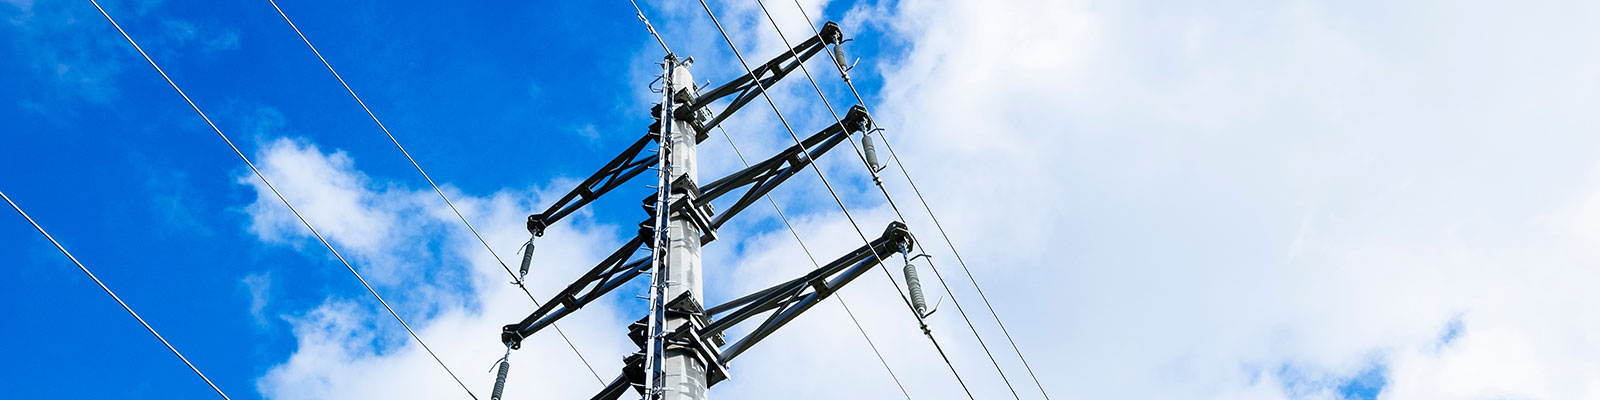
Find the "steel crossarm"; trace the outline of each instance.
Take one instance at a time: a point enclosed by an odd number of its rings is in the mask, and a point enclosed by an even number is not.
[[[848,139],[851,133],[864,131],[871,126],[870,118],[863,107],[854,106],[842,120],[803,140],[801,144],[789,147],[772,157],[700,187],[699,199],[703,202],[709,202],[741,188],[749,187],[738,199],[710,221],[711,229],[719,228],[733,216],[753,204],[788,179],[803,170],[818,157]]]
[[[656,164],[657,154],[645,150],[647,145],[659,139],[659,135],[653,127],[649,132],[636,141],[608,163],[541,213],[529,215],[527,222],[527,229],[536,236],[541,236],[546,228],[645,171]]]
[[[691,344],[726,343],[722,338],[728,330],[765,312],[772,312],[748,333],[731,344],[719,345],[720,349],[700,353],[714,355],[717,359],[705,361],[721,367],[709,369],[708,387],[728,378],[716,370],[725,370],[729,362],[797,317],[877,265],[879,261],[912,249],[913,241],[905,225],[897,221],[891,222],[880,238],[802,276],[704,310],[708,323],[702,327],[685,324],[668,336],[669,343]],[[591,399],[596,400],[615,400],[625,393],[627,388],[634,385],[625,367],[624,372]],[[691,335],[698,336],[697,340],[689,340]]]
[[[880,238],[803,276],[710,308],[706,311],[712,321],[699,333],[707,338],[722,334],[730,328],[763,312],[774,311],[771,315],[741,339],[720,349],[724,362],[741,354],[752,346],[878,264],[879,261],[912,249],[913,243],[906,225],[897,221],[891,223]]]
[[[693,121],[698,133],[704,135],[722,122],[734,112],[758,97],[765,88],[769,88],[818,53],[826,49],[827,44],[836,45],[843,42],[843,35],[837,24],[827,21],[817,35],[811,37],[754,69],[748,73],[716,88],[701,93],[686,106],[677,109],[673,112],[679,119]],[[732,95],[730,103],[708,121],[700,122],[697,116],[712,103]]]
[[[651,231],[642,228],[640,234],[618,249],[520,322],[503,326],[502,342],[515,349],[520,348],[521,341],[534,333],[595,300],[648,270],[651,266],[649,256],[627,262],[627,257],[648,245]]]

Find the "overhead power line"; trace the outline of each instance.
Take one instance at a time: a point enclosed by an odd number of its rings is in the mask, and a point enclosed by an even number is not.
[[[9,205],[78,267],[129,314],[133,317],[149,332],[154,336],[218,394],[224,399],[231,400],[227,395],[188,359],[159,333],[114,292],[82,263],[66,249],[38,223],[1,190],[0,195]]]
[[[140,54],[218,135],[249,168],[320,242],[332,253],[363,286],[405,329],[410,335],[450,376],[472,399],[478,399],[437,355],[355,269],[272,184],[265,176],[197,105],[131,37],[104,9],[96,0],[89,0],[99,11]]]
[[[886,135],[880,135],[884,142],[885,146],[890,152],[891,158],[907,180],[907,184],[911,187],[948,246],[979,295],[981,300],[994,318],[1009,343],[1043,396],[1048,400],[1049,396],[1045,389],[1006,327],[967,265],[928,203],[901,160],[895,152],[891,143]],[[841,76],[861,107],[867,107],[863,98],[845,71],[841,71]],[[799,1],[795,0],[795,4],[811,28],[816,32],[816,27],[810,23],[811,19]],[[836,58],[835,54],[830,53],[829,57],[833,59],[837,65],[843,65],[847,61]],[[948,287],[941,276],[941,284]],[[929,259],[930,268],[933,266],[933,261]],[[938,276],[938,269],[934,267],[936,274]],[[885,188],[885,196],[888,196]],[[898,208],[895,209],[898,215]],[[958,303],[958,310],[961,308]]]
[[[513,281],[537,308],[540,304],[526,287],[521,277],[511,269],[478,232],[434,181],[373,112],[301,31],[274,0],[268,0],[279,14],[362,108],[437,193],[472,234],[513,279]],[[559,326],[553,327],[600,385],[606,384],[588,361]]]
[[[702,7],[734,54],[749,75],[755,75],[754,71],[739,51],[736,45],[717,19],[714,13],[704,0],[699,0]],[[810,163],[810,167],[815,171],[828,191],[863,241],[870,246],[870,241],[850,214],[837,193],[828,182],[825,176],[815,163]],[[761,95],[773,110],[780,121],[797,145],[803,145],[799,137],[794,131],[768,92],[768,87],[759,80],[755,80]],[[969,398],[975,398],[947,355],[928,329],[924,328],[924,332],[947,365]],[[878,264],[894,286],[920,324],[926,327],[923,317],[900,289],[880,257],[873,253],[874,257],[878,257]]]
[[[636,17],[644,24],[646,29],[658,43],[667,54],[672,54],[672,52],[658,32],[657,32],[635,0],[629,0],[635,9],[636,11]]]

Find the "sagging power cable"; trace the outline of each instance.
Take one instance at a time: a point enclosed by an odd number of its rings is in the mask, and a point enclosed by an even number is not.
[[[526,287],[523,280],[528,271],[533,248],[531,239],[525,246],[520,274],[512,272],[510,268],[464,216],[443,191],[381,121],[334,68],[331,64],[298,28],[274,0],[268,0],[279,14],[367,114],[431,186],[472,234],[513,279],[513,283],[531,300],[536,308],[542,306]],[[561,328],[556,324],[555,329],[573,352],[585,366],[598,383],[605,385],[604,381]]]
[[[879,267],[888,277],[895,290],[923,328],[925,335],[933,344],[969,398],[976,399],[936,339],[926,327],[926,323],[908,298],[888,271],[885,261],[874,252],[873,256],[877,259]],[[716,18],[714,13],[704,0],[699,0],[702,7],[743,67],[751,77],[756,76],[753,69],[738,50],[737,46]],[[822,182],[860,237],[870,247],[871,243],[849,212],[838,195],[815,162],[808,162],[812,170],[816,172]],[[755,83],[764,99],[774,111],[779,120],[797,144],[803,146],[802,142],[768,92],[768,87],[757,78]],[[806,157],[810,158],[809,153],[802,152]]]
[[[890,153],[890,157],[898,167],[938,230],[977,292],[1021,362],[1045,399],[1050,399],[1047,392],[1011,335],[974,276],[933,211],[889,142],[887,136],[883,135],[883,143]],[[856,99],[858,105],[867,108],[863,97],[855,87],[850,77],[841,51],[837,51],[829,57],[840,67],[841,77]],[[811,19],[799,1],[794,0],[796,6],[814,32],[821,32],[810,23]],[[930,258],[929,263],[937,274],[937,269]],[[875,172],[873,178],[878,179]],[[941,284],[945,285],[941,276]],[[886,168],[886,165],[876,169]]]
[[[133,317],[149,332],[184,363],[219,395],[226,400],[232,400],[227,395],[188,359],[158,332],[92,272],[18,205],[0,190],[0,196],[19,214],[24,218],[40,233],[47,239],[128,313]]]
[[[450,376],[472,399],[478,399],[475,395],[379,294],[372,287],[340,253],[312,225],[276,188],[255,165],[220,129],[198,106],[131,37],[104,9],[96,0],[89,0],[99,11],[140,54],[218,135],[247,166],[252,172],[345,267],[363,286],[405,329],[410,335]]]

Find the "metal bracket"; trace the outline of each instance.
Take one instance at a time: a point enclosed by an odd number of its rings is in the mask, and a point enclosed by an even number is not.
[[[712,225],[712,212],[710,204],[699,201],[700,192],[697,186],[686,175],[680,177],[672,183],[672,193],[681,195],[669,206],[669,211],[674,214],[686,214],[691,222],[701,231],[701,245],[716,240],[716,227]]]
[[[725,362],[718,347],[726,343],[722,335],[706,335],[702,332],[709,323],[703,308],[686,291],[666,304],[665,310],[668,315],[687,318],[688,323],[680,326],[663,338],[670,349],[687,349],[693,351],[698,358],[711,368],[708,378],[708,382],[724,380],[730,376]],[[643,352],[632,353],[640,358],[637,363],[629,361],[624,367],[623,376],[627,378],[630,385],[638,389],[643,389]],[[629,325],[628,337],[637,345],[642,348],[647,344],[648,316]]]

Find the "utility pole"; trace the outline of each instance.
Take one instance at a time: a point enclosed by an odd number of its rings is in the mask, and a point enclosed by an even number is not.
[[[650,274],[649,314],[628,326],[628,337],[642,349],[624,358],[621,373],[591,399],[616,400],[632,389],[648,400],[705,400],[707,388],[730,378],[729,362],[882,261],[914,248],[910,233],[902,222],[890,222],[882,236],[804,275],[708,308],[702,300],[701,246],[716,239],[718,229],[781,184],[807,168],[818,157],[850,139],[850,135],[872,131],[872,122],[864,107],[853,106],[843,118],[770,157],[703,185],[698,184],[696,144],[708,138],[708,132],[812,57],[845,41],[837,25],[829,21],[812,37],[740,77],[701,92],[688,69],[693,61],[668,54],[663,64],[662,102],[650,111],[655,120],[644,135],[544,211],[528,216],[527,228],[534,238],[541,237],[547,228],[650,169],[658,172],[654,193],[642,203],[651,218],[640,223],[638,234],[520,321],[503,326],[500,338],[510,351],[519,348],[524,340],[639,276]],[[495,393],[506,383],[503,362]],[[742,323],[750,329],[733,336],[731,329]],[[651,255],[630,260],[639,250],[649,250]],[[720,199],[724,207],[711,206]],[[532,257],[525,256],[523,270]]]
[[[668,215],[666,234],[667,248],[665,262],[659,273],[666,278],[652,303],[657,318],[665,317],[665,325],[653,332],[652,348],[664,352],[656,354],[661,363],[663,393],[657,394],[663,400],[700,400],[706,397],[706,365],[691,348],[663,343],[663,335],[691,322],[692,315],[666,312],[665,301],[686,295],[695,304],[702,304],[701,245],[701,231],[688,210],[669,206],[692,194],[677,188],[696,188],[697,174],[696,131],[687,120],[678,119],[673,111],[692,97],[694,81],[688,68],[693,58],[681,61],[669,54],[666,59],[663,131],[660,147],[667,151],[663,190],[668,190],[667,203],[657,205]]]

